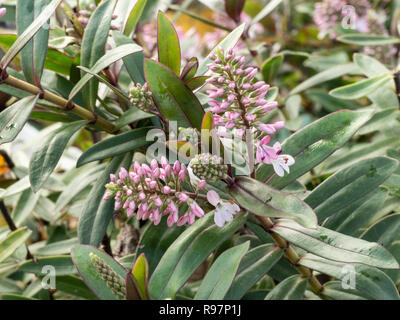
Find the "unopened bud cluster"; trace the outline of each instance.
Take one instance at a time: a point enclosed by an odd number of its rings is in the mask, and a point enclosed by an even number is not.
[[[132,172],[128,172],[125,168],[121,168],[118,177],[112,174],[110,183],[106,185],[107,190],[104,199],[109,199],[113,197],[115,200],[115,210],[126,209],[127,216],[131,216],[135,213],[138,220],[145,220],[150,219],[156,226],[160,223],[162,216],[168,215],[167,223],[170,227],[175,224],[181,226],[187,223],[190,225],[194,223],[196,217],[200,218],[204,216],[204,212],[198,204],[183,189],[183,184],[188,180],[188,172],[186,166],[177,160],[172,167],[164,156],[161,160],[161,168],[154,158],[150,165],[135,163]],[[179,217],[179,208],[186,208],[186,213]]]
[[[215,182],[216,180],[225,179],[227,175],[228,168],[226,164],[223,164],[223,159],[219,156],[206,153],[196,155],[191,161],[190,166],[192,169],[194,174],[199,178],[211,182]]]
[[[93,253],[90,253],[89,255],[93,265],[102,279],[106,282],[106,284],[118,298],[122,300],[126,298],[126,291],[125,280],[120,276],[101,258]]]
[[[93,3],[89,5],[89,6],[87,9],[79,10],[78,14],[79,12],[78,20],[82,25],[84,28],[87,25],[91,16],[96,9],[97,8],[96,4]],[[119,30],[120,28],[118,26],[111,24],[111,30]],[[112,15],[112,20],[116,20],[118,17],[116,14]]]
[[[218,48],[215,54],[211,54],[209,57],[213,62],[207,65],[212,74],[207,83],[211,84],[217,88],[206,91],[211,99],[208,103],[211,107],[211,111],[214,115],[214,121],[217,126],[224,126],[228,129],[237,128],[239,135],[243,135],[245,129],[250,129],[259,128],[263,124],[261,118],[268,112],[276,108],[278,104],[276,101],[269,101],[264,98],[269,90],[270,86],[263,81],[254,81],[255,77],[258,73],[258,69],[254,67],[245,67],[245,57],[241,56],[236,56],[232,48],[225,52],[222,48]],[[276,131],[283,127],[282,123],[269,125]]]
[[[158,114],[158,111],[156,107],[152,98],[152,94],[148,87],[147,83],[146,82],[143,86],[139,83],[138,83],[132,87],[130,91],[130,102],[141,110],[145,112],[156,114]]]

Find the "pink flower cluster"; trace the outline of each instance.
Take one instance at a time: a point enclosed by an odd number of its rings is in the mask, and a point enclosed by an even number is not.
[[[7,10],[6,8],[0,8],[0,14],[0,18],[4,16],[6,14]],[[0,7],[2,6],[2,2],[0,2]]]
[[[204,216],[204,212],[198,204],[184,191],[182,187],[184,183],[188,178],[188,172],[186,166],[178,161],[171,166],[166,158],[161,158],[161,168],[158,162],[154,159],[149,166],[145,164],[134,163],[133,171],[129,172],[124,168],[121,168],[118,176],[111,174],[110,176],[111,182],[106,185],[107,190],[104,196],[105,200],[115,198],[115,210],[125,209],[128,217],[132,216],[135,212],[138,220],[145,220],[149,219],[153,221],[156,226],[160,223],[162,216],[168,215],[167,222],[169,227],[175,224],[179,226],[186,224],[190,225],[194,223],[196,217],[200,218]],[[179,218],[179,208],[186,207],[186,213]]]
[[[336,25],[341,23],[342,19],[349,15],[353,14],[349,9],[351,5],[354,8],[354,25],[355,30],[361,32],[366,32],[365,16],[370,6],[369,2],[366,0],[325,0],[315,4],[314,20],[320,31],[320,37],[324,37],[327,33],[332,39],[337,37],[337,33],[335,29]]]
[[[208,103],[211,107],[211,111],[214,115],[214,121],[217,126],[223,126],[227,129],[236,128],[239,135],[243,135],[245,129],[258,129],[268,134],[272,134],[284,127],[284,123],[280,121],[273,124],[266,124],[262,123],[261,118],[268,112],[276,108],[278,104],[276,101],[270,101],[265,98],[269,90],[270,86],[263,81],[253,82],[258,72],[258,68],[245,66],[245,58],[242,56],[236,56],[232,48],[225,53],[223,49],[218,48],[215,54],[211,54],[209,57],[213,62],[207,65],[212,74],[207,83],[212,85],[216,88],[206,91],[211,99]]]

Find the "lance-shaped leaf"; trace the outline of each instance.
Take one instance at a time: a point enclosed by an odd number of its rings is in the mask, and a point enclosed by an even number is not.
[[[193,225],[181,234],[165,253],[152,275],[149,286],[149,292],[153,299],[163,299],[169,297],[174,297],[178,291],[185,283],[200,265],[210,254],[216,248],[227,239],[244,224],[247,217],[245,214],[237,215],[233,221],[220,228],[214,224],[214,214],[211,212],[201,219],[197,220]]]
[[[38,100],[38,96],[30,96],[22,99],[18,101],[12,105],[8,107],[0,113],[0,144],[7,143],[13,141],[28,120],[31,113]]]
[[[248,252],[241,262],[236,276],[234,281],[225,298],[227,300],[240,300],[246,293],[250,289],[279,261],[283,254],[283,253],[276,245],[266,244],[255,247]]]
[[[247,242],[229,249],[222,253],[213,264],[202,281],[200,286],[194,298],[196,300],[223,300],[232,283],[238,270],[241,261],[248,251],[250,242],[248,240]]]
[[[50,266],[54,267],[57,276],[76,274],[77,272],[74,264],[73,263],[70,255],[60,255],[56,256],[52,256],[41,258],[37,258],[35,261],[31,260],[22,263],[18,268],[18,270],[29,273],[32,273],[38,275],[43,275],[43,267],[51,265]]]
[[[313,208],[318,217],[321,221],[353,203],[378,187],[382,183],[389,178],[398,166],[398,161],[390,158],[382,157],[365,159],[337,172],[315,188],[304,200],[307,203]]]
[[[16,56],[27,44],[35,35],[40,29],[48,20],[62,1],[63,0],[53,0],[33,21],[18,38],[11,47],[8,51],[3,57],[0,63],[0,68],[4,70],[9,64]]]
[[[142,253],[137,259],[135,264],[132,270],[132,274],[136,280],[137,289],[138,289],[140,296],[142,300],[146,300],[150,299],[148,292],[148,286],[149,266],[147,260],[144,253]]]
[[[359,34],[349,34],[345,35],[339,36],[337,40],[346,43],[350,44],[354,44],[364,46],[380,46],[393,44],[400,43],[400,39],[398,38],[381,35]]]
[[[360,128],[364,124],[371,118],[373,111],[369,110],[365,111],[353,111],[345,110],[330,114],[310,124],[297,132],[286,139],[282,145],[282,153],[292,155],[295,159],[295,164],[290,167],[290,173],[282,177],[276,176],[271,165],[261,165],[257,171],[257,179],[264,181],[268,180],[268,184],[279,189],[283,188],[308,171],[320,163],[335,151],[343,146]]]
[[[354,279],[355,289],[360,291],[364,295],[371,299],[380,300],[399,300],[399,294],[394,283],[392,281],[384,272],[378,269],[370,267],[360,264],[348,265],[341,263],[327,260],[312,254],[306,254],[300,259],[299,264],[312,269],[344,281],[349,287],[352,285],[352,281],[349,281],[350,277]]]
[[[296,246],[314,254],[330,260],[348,263],[359,263],[375,267],[386,269],[399,269],[399,264],[393,256],[383,247],[379,244],[355,238],[321,227],[314,229],[305,228],[293,221],[289,220],[278,220],[275,224],[272,230]]]
[[[4,261],[12,255],[15,251],[17,249],[28,239],[32,232],[25,227],[16,230],[8,234],[4,239],[0,241],[0,263]]]
[[[204,112],[203,108],[196,96],[185,85],[172,70],[152,60],[145,60],[145,73],[148,85],[153,95],[154,100],[161,114],[169,121],[178,121],[178,127],[192,127],[200,130]]]
[[[145,255],[148,263],[148,272],[150,277],[157,266],[160,260],[164,254],[173,242],[178,238],[181,233],[185,231],[185,227],[168,227],[166,219],[162,219],[159,225],[149,224],[143,233],[137,248],[136,256]]]
[[[169,68],[174,71],[176,75],[180,75],[181,61],[181,52],[179,40],[177,33],[174,27],[167,17],[163,12],[159,11],[158,14],[157,35],[158,41],[158,61]]]
[[[351,203],[348,206],[344,207],[326,221],[323,226],[329,229],[349,235],[354,236],[359,236],[361,232],[359,229],[369,224],[374,217],[381,209],[388,194],[388,191],[382,188],[377,188],[358,200]]]
[[[354,62],[358,65],[364,74],[369,77],[373,77],[381,75],[389,72],[391,71],[387,69],[385,65],[384,65],[376,59],[370,56],[364,54],[356,53],[353,56],[353,58]]]
[[[188,161],[196,154],[196,150],[195,146],[191,143],[184,140],[170,140],[166,142],[166,147],[167,145],[168,149],[174,152],[178,155],[180,159]]]
[[[148,0],[138,0],[135,5],[132,9],[128,17],[124,30],[124,35],[128,37],[131,37],[136,28],[137,24],[139,21],[145,8],[147,1]]]
[[[307,227],[314,228],[317,226],[317,219],[315,214],[311,208],[297,196],[274,189],[267,185],[259,181],[246,177],[237,177],[234,184],[229,187],[229,193],[239,205],[248,211],[256,215],[267,217],[280,218],[287,218],[292,219]]]
[[[95,66],[96,63],[104,54],[110,28],[112,16],[116,1],[114,0],[105,0],[95,11],[92,15],[85,29],[82,41],[81,60],[81,65],[89,69]],[[87,86],[83,87],[83,93],[85,104],[92,110],[94,110],[98,88],[98,80],[92,79]],[[84,78],[85,74],[82,70],[81,74]]]
[[[282,1],[283,0],[271,0],[256,16],[252,19],[251,24],[255,24],[262,20],[263,19],[277,7]]]
[[[219,48],[226,50],[230,49],[234,47],[241,37],[245,29],[245,24],[242,24],[236,28],[230,33],[220,42],[218,44],[210,53],[216,53],[216,49]],[[196,74],[199,76],[204,75],[207,71],[208,70],[207,65],[213,61],[207,56],[200,64]]]
[[[73,99],[86,85],[90,86],[90,82],[93,77],[93,74],[96,74],[110,65],[123,58],[130,55],[142,50],[142,48],[134,44],[126,44],[121,46],[120,46],[109,51],[98,60],[96,62],[90,69],[90,73],[85,73],[85,71],[82,71],[82,77],[78,83],[74,87],[71,91],[69,96],[69,100]],[[86,91],[83,91],[84,96]],[[97,90],[95,93],[97,94]]]
[[[385,247],[389,248],[391,244],[395,241],[399,239],[400,229],[400,214],[393,214],[388,216],[387,216],[382,219],[378,221],[367,229],[363,234],[361,238],[368,241],[373,241],[381,243]]]
[[[113,214],[114,201],[112,199],[108,200],[102,200],[105,192],[105,184],[109,182],[109,177],[111,173],[115,173],[122,167],[129,168],[131,164],[133,156],[133,151],[124,155],[117,156],[111,160],[106,168],[96,182],[86,200],[80,216],[78,228],[78,236],[80,244],[90,244],[95,246],[99,245],[105,233]]]
[[[57,290],[68,294],[68,295],[80,297],[89,300],[96,300],[98,299],[87,286],[82,279],[75,276],[69,275],[63,276],[57,276],[55,280],[57,285]]]
[[[46,181],[57,165],[60,158],[68,142],[75,133],[83,128],[88,122],[85,120],[64,124],[54,131],[50,132],[46,139],[33,154],[30,161],[29,179],[34,192],[37,192]]]
[[[187,63],[183,69],[181,74],[180,77],[185,83],[187,83],[195,76],[198,69],[199,65],[198,59],[196,57],[192,57]]]
[[[76,245],[71,250],[72,259],[80,276],[86,284],[99,299],[108,300],[118,300],[118,298],[111,289],[106,284],[93,264],[90,255],[92,253],[99,257],[111,269],[124,281],[128,271],[124,268],[114,259],[104,252],[95,247],[84,245]]]
[[[356,73],[357,74],[361,73],[360,68],[356,64],[352,63],[348,63],[346,64],[338,65],[330,68],[319,73],[309,78],[293,89],[290,93],[291,95],[299,93],[309,88],[313,87],[317,85],[331,80],[342,76],[346,74],[352,74]]]
[[[129,75],[134,83],[139,83],[143,85],[145,83],[144,66],[144,56],[143,51],[139,51],[135,53],[125,57],[123,59],[124,64]],[[123,35],[118,32],[114,32],[113,37],[117,45],[120,46],[128,44],[133,44],[134,42],[129,38]]]
[[[261,71],[263,78],[265,82],[270,83],[273,81],[283,61],[284,56],[283,54],[280,54],[273,56],[266,60],[262,66]]]
[[[152,128],[145,127],[145,128],[134,129],[134,130],[111,137],[100,142],[94,145],[85,151],[80,157],[77,162],[77,168],[87,163],[108,158],[111,158],[132,151],[136,150],[136,149],[147,145],[151,143],[151,141],[146,141],[146,135]]]
[[[344,289],[342,281],[330,281],[326,283],[325,282],[323,291],[325,296],[329,297],[335,300],[366,300],[370,299],[369,297],[358,290],[354,289],[351,288],[351,287]]]
[[[330,94],[335,97],[341,99],[358,99],[368,95],[372,93],[379,88],[382,87],[391,81],[392,81],[392,76],[389,74],[383,74],[378,76],[367,79],[362,80],[352,84],[337,88],[331,91]]]
[[[302,277],[299,275],[295,275],[288,278],[281,282],[269,292],[265,299],[266,300],[303,300],[305,291],[307,286],[307,279]]]
[[[21,51],[21,63],[24,75],[27,81],[40,87],[40,81],[42,74],[48,48],[49,32],[49,26],[40,29],[32,39]],[[50,0],[25,0],[17,2],[17,25],[18,35],[21,35],[39,15],[50,2]]]

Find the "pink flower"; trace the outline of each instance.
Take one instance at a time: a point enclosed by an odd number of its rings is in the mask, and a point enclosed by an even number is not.
[[[271,161],[277,159],[279,150],[276,149],[267,145],[270,141],[271,140],[269,136],[265,136],[260,142],[258,147],[257,148],[256,158],[259,164],[260,163],[270,164],[272,163]]]
[[[204,212],[202,208],[196,203],[198,202],[193,201],[190,205],[191,211],[194,215],[200,218],[204,216]]]
[[[295,162],[294,158],[292,156],[288,155],[284,154],[286,155],[279,155],[277,159],[275,159],[271,160],[274,170],[278,176],[283,177],[285,170],[288,174],[289,172],[289,166],[293,165]]]

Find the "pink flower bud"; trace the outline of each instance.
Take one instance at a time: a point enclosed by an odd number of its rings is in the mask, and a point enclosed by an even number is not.
[[[153,170],[157,168],[159,168],[158,163],[156,159],[154,159],[151,161],[150,168]]]
[[[164,170],[166,166],[169,165],[169,162],[166,157],[162,156],[161,159],[161,165]]]
[[[163,189],[163,193],[165,194],[169,194],[171,192],[171,188],[168,186],[164,186]]]
[[[122,206],[122,205],[121,201],[116,201],[114,205],[114,210],[119,210]]]
[[[146,199],[146,194],[144,192],[140,192],[138,196],[139,200],[143,200],[142,201]]]
[[[163,203],[161,199],[158,197],[154,200],[154,204],[158,207],[161,207]]]
[[[127,179],[129,175],[128,174],[127,170],[126,169],[122,167],[120,170],[119,174],[119,178],[123,181]]]
[[[115,182],[117,178],[115,174],[110,174],[110,180],[113,182]]]
[[[197,188],[198,186],[198,190],[202,190],[206,185],[206,181],[204,180],[202,180],[198,183]]]
[[[186,194],[181,192],[180,194],[179,192],[178,199],[182,202],[186,202],[189,198]]]
[[[152,189],[156,188],[157,184],[157,182],[155,181],[151,181],[149,184],[150,189],[154,190]]]

